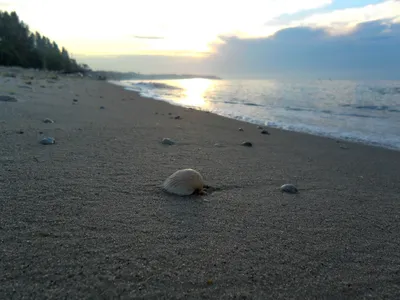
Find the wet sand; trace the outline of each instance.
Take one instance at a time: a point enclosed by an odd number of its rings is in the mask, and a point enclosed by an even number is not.
[[[262,135],[257,126],[207,113],[172,106],[166,103],[144,98],[103,81],[63,76],[50,80],[47,73],[20,70],[15,78],[0,76],[0,95],[13,95],[19,102],[0,102],[0,299],[325,299],[400,299],[400,152],[346,142],[346,149],[332,139],[268,128],[270,135]],[[207,183],[218,190],[206,196],[177,197],[163,193],[159,187],[168,175],[182,168],[193,168],[201,172]],[[278,188],[285,183],[295,183],[301,191],[296,195],[282,194]],[[54,136],[57,144],[45,146],[38,143],[43,136]],[[159,143],[166,137],[176,140],[177,145],[167,146]],[[252,148],[240,146],[243,141],[253,142]],[[42,123],[45,118],[54,119],[54,124]],[[35,79],[22,78],[25,73]]]

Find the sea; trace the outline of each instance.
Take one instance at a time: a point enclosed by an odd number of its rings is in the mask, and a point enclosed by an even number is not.
[[[110,81],[127,89],[138,92],[144,97],[165,101],[171,104],[210,112],[227,117],[242,120],[250,123],[343,140],[352,141],[393,149],[400,150],[400,81],[368,81],[323,79],[313,80],[219,80],[196,78],[189,79],[163,80],[132,80]]]

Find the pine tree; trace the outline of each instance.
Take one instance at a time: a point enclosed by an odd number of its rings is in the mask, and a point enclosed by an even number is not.
[[[8,13],[0,11],[0,65],[45,69],[57,71],[72,72],[83,72],[90,68],[86,65],[79,66],[75,60],[70,58],[69,54],[65,48],[60,49],[56,42],[49,41],[51,40],[37,32],[31,33],[28,26],[21,21],[15,12]]]

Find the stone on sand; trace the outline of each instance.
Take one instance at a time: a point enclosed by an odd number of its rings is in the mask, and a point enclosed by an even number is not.
[[[168,138],[163,138],[162,142],[161,143],[165,145],[174,145],[175,143],[172,139]]]
[[[43,123],[54,123],[54,121],[53,120],[49,118],[45,118],[43,121]]]
[[[240,145],[247,147],[251,147],[254,145],[250,142],[246,141],[244,142]]]
[[[12,96],[4,95],[0,95],[0,102],[18,102],[17,98],[16,98]]]
[[[280,189],[281,189],[282,192],[284,192],[292,194],[296,194],[298,191],[297,187],[295,185],[291,184],[286,184],[282,185]]]
[[[55,144],[55,139],[52,137],[47,137],[43,138],[40,142],[40,144],[45,145],[50,145]]]

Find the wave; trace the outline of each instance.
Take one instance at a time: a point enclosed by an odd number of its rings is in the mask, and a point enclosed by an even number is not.
[[[400,87],[387,87],[383,88],[370,88],[371,91],[378,93],[382,95],[388,95],[386,94],[393,95],[400,94]]]
[[[384,105],[357,105],[345,104],[340,105],[343,107],[352,107],[356,109],[365,110],[381,111],[396,112],[400,112],[400,109],[397,109],[390,106]]]
[[[141,88],[140,89],[144,88],[151,89],[159,89],[178,90],[182,90],[182,88],[170,85],[164,83],[152,82],[139,82],[137,83],[132,83],[132,86],[137,87]]]
[[[363,114],[351,113],[338,113],[334,112],[331,110],[319,110],[315,109],[301,108],[285,107],[285,109],[290,111],[309,112],[322,113],[331,115],[342,116],[356,117],[367,118],[380,118],[382,117],[367,115]],[[345,106],[350,106],[348,105],[342,105]]]
[[[215,103],[216,103],[220,102],[218,103],[232,104],[236,104],[248,106],[252,106],[263,107],[264,105],[254,103],[250,102],[233,101],[231,100],[227,100],[223,101],[211,101]]]

